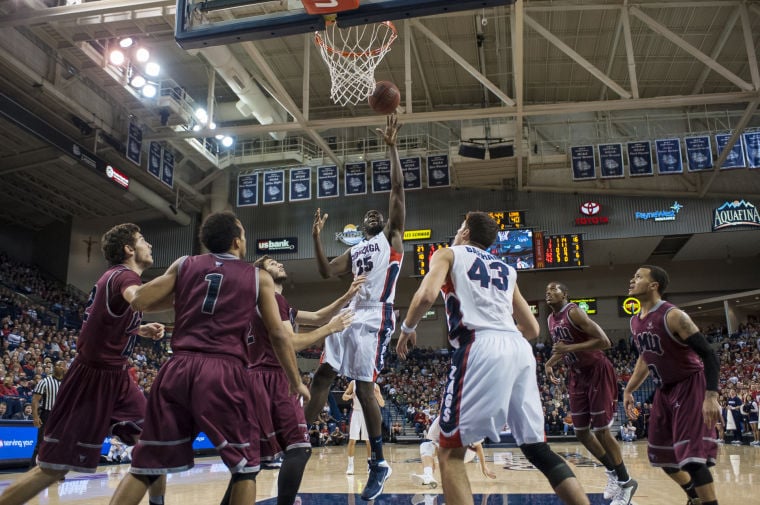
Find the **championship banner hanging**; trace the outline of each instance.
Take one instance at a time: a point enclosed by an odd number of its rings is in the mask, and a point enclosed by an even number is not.
[[[597,146],[599,154],[601,178],[620,178],[624,177],[624,169],[622,148],[622,144],[601,144]]]
[[[174,164],[175,159],[173,153],[166,149],[164,149],[162,158],[161,181],[166,185],[171,188],[173,188]]]
[[[659,139],[655,141],[655,147],[658,165],[658,174],[678,174],[683,173],[683,160],[681,152],[680,138],[672,138],[670,139]]]
[[[290,201],[303,201],[311,199],[311,168],[307,167],[302,168],[292,168],[289,172],[289,180],[290,185],[289,198]]]
[[[135,123],[130,121],[128,132],[128,137],[126,153],[126,157],[139,167],[141,163],[142,129]]]
[[[345,195],[362,195],[367,193],[366,173],[367,169],[366,162],[355,162],[353,163],[346,163],[344,168],[345,186]]]
[[[257,172],[252,174],[238,175],[237,207],[255,206],[258,205],[258,176]]]
[[[263,204],[266,205],[280,203],[284,202],[284,170],[268,171],[264,173],[263,188]]]
[[[632,177],[639,176],[653,176],[653,167],[651,149],[651,143],[648,141],[627,142],[627,148],[629,172]]]
[[[571,164],[573,175],[573,180],[587,180],[596,178],[596,166],[593,145],[589,145],[585,146],[579,146],[571,147]]]
[[[335,165],[329,165],[327,166],[321,166],[317,168],[317,199],[339,197],[338,180],[338,167]]]
[[[720,169],[745,168],[744,152],[741,135],[728,154]],[[717,147],[717,151],[719,158],[725,149],[732,134],[716,134],[715,137]]]
[[[156,178],[160,180],[161,172],[161,166],[163,155],[163,149],[160,143],[152,141],[149,148],[149,158],[147,166],[147,171]]]
[[[684,140],[686,148],[686,154],[688,162],[688,171],[691,172],[709,170],[713,168],[713,161],[710,138],[709,136],[700,136],[698,137],[686,137]]]
[[[450,186],[450,174],[449,159],[448,155],[432,155],[427,157],[427,184],[428,188],[446,187]]]
[[[390,176],[391,168],[391,164],[390,160],[373,160],[371,163],[372,187],[372,193],[383,193],[390,192],[391,188],[391,180]]]
[[[410,190],[421,189],[422,185],[421,170],[421,157],[411,157],[409,158],[401,158],[400,161],[403,178],[403,185],[405,190]]]
[[[743,138],[746,149],[749,168],[753,169],[760,168],[760,131],[756,131],[754,132],[747,132],[743,134]]]

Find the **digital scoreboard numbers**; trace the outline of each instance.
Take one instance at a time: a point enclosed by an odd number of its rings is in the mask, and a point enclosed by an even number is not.
[[[414,276],[425,276],[429,270],[430,259],[435,251],[445,247],[449,247],[449,242],[438,242],[434,243],[423,243],[414,245],[415,250],[414,259]]]
[[[582,236],[578,234],[563,234],[559,235],[544,235],[544,263],[546,268],[580,267],[584,265],[583,254],[583,243]]]
[[[524,211],[504,211],[500,212],[488,212],[489,215],[496,221],[499,226],[499,230],[504,230],[508,229],[521,228],[525,226],[525,220]]]

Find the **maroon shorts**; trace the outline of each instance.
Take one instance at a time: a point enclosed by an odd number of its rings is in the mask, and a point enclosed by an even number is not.
[[[648,430],[648,454],[650,462],[653,466],[679,468],[688,463],[694,462],[715,465],[717,446],[714,429],[709,429],[703,422],[702,409],[706,386],[704,372],[699,372],[675,384],[665,386],[656,390],[650,414]]]
[[[98,367],[77,358],[72,364],[64,379],[58,394],[55,405],[45,425],[44,438],[39,447],[38,464],[42,468],[93,473],[99,464],[102,444],[108,435],[117,435],[124,442],[131,445],[135,443],[140,432],[147,399],[131,379],[126,368]]]
[[[614,370],[610,361],[606,358],[596,363],[595,366],[571,370],[568,387],[569,395],[569,401],[573,424],[575,430],[590,429],[597,431],[610,427],[615,415],[617,404],[617,382]]]
[[[247,370],[242,362],[230,356],[210,355],[186,352],[178,352],[160,368],[148,401],[143,433],[133,452],[131,472],[137,474],[156,475],[187,470],[194,465],[192,443],[200,431],[205,432],[232,473],[250,473],[259,471],[259,449],[258,428],[251,405],[250,394],[246,386],[248,379]]]
[[[260,427],[261,443],[261,461],[269,461],[284,450],[299,447],[311,447],[304,411],[299,397],[289,393],[289,383],[285,372],[279,368],[257,368],[249,370],[251,390],[255,414]]]

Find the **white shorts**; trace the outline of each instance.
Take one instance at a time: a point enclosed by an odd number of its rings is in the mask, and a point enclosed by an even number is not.
[[[339,371],[343,356],[343,344],[342,333],[339,332],[328,335],[325,339],[322,354],[320,358],[320,363],[328,363],[336,372]]]
[[[508,423],[518,445],[544,442],[544,421],[535,371],[536,365],[530,344],[518,333],[490,331],[478,331],[471,341],[453,352],[440,418],[440,446],[450,448],[470,445],[486,437],[498,442],[501,428]]]
[[[392,304],[378,304],[367,307],[356,307],[353,322],[342,333],[343,352],[341,365],[338,371],[341,375],[360,381],[369,382],[374,382],[377,376],[384,366],[384,357],[394,329],[395,319]]]
[[[362,410],[354,409],[351,416],[349,432],[349,440],[368,440],[367,430]]]

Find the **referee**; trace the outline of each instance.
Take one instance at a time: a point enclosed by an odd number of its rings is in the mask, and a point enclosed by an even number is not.
[[[34,388],[32,398],[32,417],[34,426],[38,428],[37,441],[35,445],[30,464],[30,468],[35,466],[39,446],[43,438],[45,425],[52,409],[53,409],[61,382],[67,370],[67,363],[63,360],[57,360],[54,364],[53,374],[48,376],[40,381]]]

